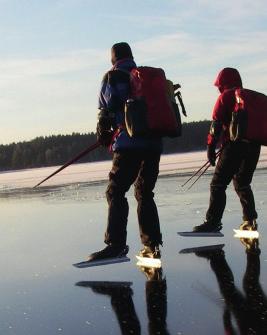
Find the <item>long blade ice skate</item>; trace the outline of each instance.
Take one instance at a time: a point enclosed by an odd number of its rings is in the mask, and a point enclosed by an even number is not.
[[[196,232],[193,231],[189,232],[178,232],[177,234],[184,237],[223,237],[224,235],[220,232]]]
[[[138,266],[149,267],[160,268],[161,266],[161,259],[157,258],[153,258],[137,256],[136,257],[138,261],[136,265]]]
[[[215,244],[217,245],[202,246],[198,247],[186,248],[179,251],[179,254],[186,254],[198,252],[205,251],[211,251],[216,250],[223,249],[224,245],[225,244]]]
[[[85,261],[73,264],[76,268],[85,268],[89,267],[105,265],[119,263],[126,262],[130,261],[130,258],[123,256],[124,257],[119,257],[106,259],[90,261]]]
[[[259,233],[258,231],[248,230],[243,230],[233,229],[234,233],[235,233],[234,237],[239,238],[245,238],[258,239],[259,237]]]

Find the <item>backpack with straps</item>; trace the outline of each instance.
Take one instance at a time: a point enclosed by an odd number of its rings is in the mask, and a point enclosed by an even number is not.
[[[245,140],[256,142],[262,145],[267,145],[267,96],[261,93],[251,90],[242,88],[242,89],[235,89],[236,104],[235,108],[232,114],[232,119],[230,125],[230,138],[232,141]]]
[[[181,85],[175,85],[166,79],[164,71],[160,68],[146,67],[137,67],[130,71],[130,94],[125,106],[125,123],[127,131],[130,137],[144,137],[148,136],[159,137],[165,137],[163,136],[174,137],[181,136],[181,119],[178,105],[177,104],[175,99],[176,95],[181,105],[183,114],[186,116],[186,112],[182,100],[180,91],[174,93]]]

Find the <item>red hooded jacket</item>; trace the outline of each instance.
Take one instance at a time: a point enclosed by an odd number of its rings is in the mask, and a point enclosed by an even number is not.
[[[242,81],[239,73],[236,69],[232,68],[224,68],[218,75],[215,81],[214,85],[219,88],[220,92],[222,92],[218,98],[215,104],[212,115],[212,120],[220,122],[224,131],[223,138],[223,142],[229,141],[229,127],[231,120],[233,111],[235,107],[235,88],[242,88]],[[213,144],[216,140],[214,134],[208,133],[207,144]]]

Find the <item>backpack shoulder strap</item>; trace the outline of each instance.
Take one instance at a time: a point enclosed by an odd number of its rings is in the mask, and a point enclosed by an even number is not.
[[[129,82],[130,72],[126,70],[116,69],[108,72],[108,81],[111,86],[117,85],[116,84],[116,83],[121,82]]]

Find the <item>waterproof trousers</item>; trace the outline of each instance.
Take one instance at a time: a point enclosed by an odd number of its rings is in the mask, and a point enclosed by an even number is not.
[[[106,191],[106,195],[109,207],[107,227],[105,235],[105,243],[109,244],[120,245],[122,246],[126,244],[127,232],[127,223],[129,208],[125,195],[133,183],[135,188],[135,197],[137,201],[137,212],[141,241],[145,246],[162,244],[162,239],[160,229],[159,219],[156,205],[153,198],[154,196],[153,190],[157,180],[159,169],[160,153],[146,150],[129,150],[131,149],[113,153],[113,165],[109,177],[109,183]]]
[[[223,215],[226,203],[226,189],[230,182],[233,180],[235,190],[240,199],[241,204],[243,211],[243,220],[252,220],[257,218],[257,213],[255,207],[255,203],[253,193],[250,186],[259,158],[261,146],[257,144],[241,141],[237,142],[228,142],[223,148],[217,164],[215,170],[210,186],[210,202],[208,210],[206,214],[206,220],[210,222],[219,223]]]

